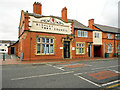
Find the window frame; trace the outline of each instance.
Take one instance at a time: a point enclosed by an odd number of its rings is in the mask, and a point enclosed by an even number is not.
[[[76,55],[81,55],[85,54],[85,46],[85,42],[76,42]],[[84,52],[82,54],[82,50],[84,47]],[[77,54],[77,50],[78,48],[78,52]],[[84,43],[84,46],[81,45],[83,45]],[[81,54],[80,52],[81,50]],[[78,45],[78,46],[77,47],[77,45]]]
[[[107,53],[112,53],[113,51],[112,44],[108,44],[107,47]],[[108,48],[108,46],[109,46],[109,47]],[[110,51],[110,49],[111,49],[111,50]]]
[[[100,38],[100,33],[96,32],[94,34],[94,38]]]
[[[78,37],[88,37],[88,31],[78,30]]]
[[[51,36],[37,36],[36,39],[36,55],[54,55],[55,53],[55,48],[54,50],[55,46],[55,37]],[[37,44],[40,44],[40,53],[37,53]],[[53,45],[53,50],[52,48],[53,52],[54,53],[51,53],[51,45]],[[43,54],[42,49],[43,51],[42,47],[44,44],[44,50],[45,50]],[[48,49],[49,47],[48,51],[49,50],[47,54],[47,45],[49,45]],[[40,38],[40,42],[37,42],[37,39]],[[45,41],[48,41],[45,39],[49,39],[49,43]],[[44,38],[45,42],[42,41],[42,38]],[[53,42],[51,44],[51,40],[52,38]]]
[[[107,39],[113,39],[112,34],[108,33],[107,34]]]

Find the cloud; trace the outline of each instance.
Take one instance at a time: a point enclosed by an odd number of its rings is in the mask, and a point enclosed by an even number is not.
[[[119,0],[36,0],[37,1],[42,3],[42,14],[45,15],[49,15],[60,16],[61,18],[61,12],[62,8],[66,6],[68,10],[68,18],[71,19],[75,19],[87,26],[88,24],[88,19],[94,18],[95,19],[95,23],[100,24],[106,25],[113,26],[117,27],[118,25],[118,18],[117,16],[118,12],[118,8],[117,4]],[[20,19],[21,10],[27,11],[25,10],[27,10],[32,13],[33,11],[33,4],[35,0],[5,0],[0,0],[0,18],[1,16],[0,25],[0,39],[4,39],[17,40],[18,34],[18,30]]]

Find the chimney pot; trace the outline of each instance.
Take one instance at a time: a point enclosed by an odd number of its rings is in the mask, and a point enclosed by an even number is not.
[[[42,14],[42,4],[38,2],[36,2],[38,3],[34,2],[33,7],[33,13],[38,14],[42,15],[40,14]]]

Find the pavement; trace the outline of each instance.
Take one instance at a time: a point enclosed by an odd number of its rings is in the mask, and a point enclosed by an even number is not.
[[[5,61],[3,61],[3,57],[1,53],[0,55],[0,65],[4,65],[13,64],[33,64],[46,63],[52,63],[57,62],[55,63],[62,62],[71,62],[76,61],[74,62],[79,61],[85,61],[94,60],[92,61],[97,60],[102,60],[111,59],[109,60],[115,59],[119,59],[117,57],[109,58],[87,58],[73,59],[66,59],[62,60],[64,59],[58,60],[37,60],[33,61],[35,60],[29,61],[20,61],[20,59],[14,55],[11,55],[5,54]]]

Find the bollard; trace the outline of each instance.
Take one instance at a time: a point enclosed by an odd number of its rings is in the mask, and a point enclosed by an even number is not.
[[[3,61],[5,61],[5,53],[3,53]]]

